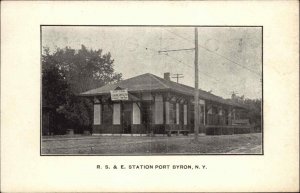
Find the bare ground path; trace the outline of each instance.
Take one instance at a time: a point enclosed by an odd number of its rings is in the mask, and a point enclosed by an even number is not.
[[[198,141],[195,143],[193,136],[175,136],[169,137],[163,136],[159,137],[133,136],[97,136],[53,137],[42,138],[42,154],[92,154],[101,155],[105,154],[122,155],[132,155],[141,154],[145,155],[158,154],[233,154],[261,154],[262,149],[261,140],[261,133],[253,133],[251,134],[230,135],[216,136],[200,136]]]

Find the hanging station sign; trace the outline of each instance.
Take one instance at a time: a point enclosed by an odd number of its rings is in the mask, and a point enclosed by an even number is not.
[[[112,101],[121,100],[128,100],[128,91],[126,90],[112,90],[110,91],[111,95],[111,99]]]

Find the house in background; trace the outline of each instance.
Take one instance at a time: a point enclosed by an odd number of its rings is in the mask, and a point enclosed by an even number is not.
[[[94,113],[93,134],[149,134],[184,133],[182,134],[193,133],[194,129],[194,88],[192,87],[177,83],[170,80],[170,73],[164,73],[164,79],[149,73],[141,75],[124,80],[114,84],[109,84],[102,87],[79,94],[83,97],[90,97],[94,102]],[[231,124],[237,120],[244,119],[247,117],[241,117],[247,109],[242,105],[222,98],[205,91],[199,89],[199,114],[200,126],[206,134],[223,134],[246,133],[252,132],[251,127],[248,125]],[[110,93],[115,90],[126,91],[127,95],[126,100],[113,100]]]

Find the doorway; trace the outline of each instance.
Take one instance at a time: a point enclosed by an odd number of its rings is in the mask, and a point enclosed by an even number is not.
[[[141,121],[144,128],[146,129],[147,133],[150,133],[152,121],[152,106],[151,102],[142,102],[141,105]]]
[[[130,103],[123,103],[122,108],[122,129],[124,134],[131,134],[131,130],[132,116],[132,104]]]

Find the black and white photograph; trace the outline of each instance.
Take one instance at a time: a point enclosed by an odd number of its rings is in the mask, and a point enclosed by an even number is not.
[[[1,1],[1,68],[0,173],[0,192],[299,192],[299,1],[221,1],[125,1]]]
[[[41,26],[41,79],[42,83],[41,104],[41,155],[161,155],[184,154],[263,154],[262,93],[262,46],[263,28],[259,26]]]

